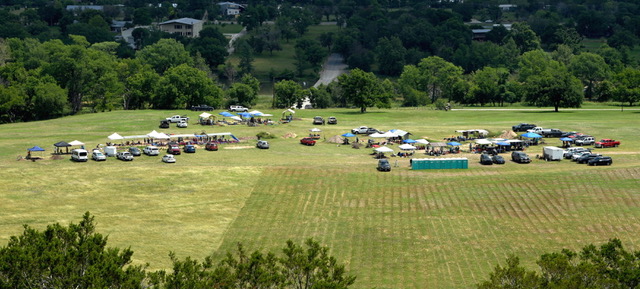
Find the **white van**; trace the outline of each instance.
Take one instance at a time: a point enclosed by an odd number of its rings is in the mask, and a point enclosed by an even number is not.
[[[144,154],[145,154],[149,156],[157,156],[159,155],[159,151],[158,147],[154,146],[146,146],[143,150]]]
[[[78,162],[84,162],[88,161],[88,154],[87,150],[83,149],[74,149],[73,151],[72,149],[71,158],[72,160]]]

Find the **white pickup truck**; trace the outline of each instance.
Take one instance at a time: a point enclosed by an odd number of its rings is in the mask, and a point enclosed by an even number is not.
[[[178,123],[182,121],[187,122],[188,122],[189,118],[190,117],[185,116],[176,115],[172,116],[165,119],[169,121],[172,123]]]

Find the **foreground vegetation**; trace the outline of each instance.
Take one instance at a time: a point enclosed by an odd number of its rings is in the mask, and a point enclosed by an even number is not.
[[[353,288],[467,288],[484,281],[496,265],[512,254],[520,257],[523,266],[531,268],[542,253],[568,248],[575,251],[589,244],[601,244],[616,237],[632,250],[637,250],[640,198],[637,194],[640,171],[637,128],[629,125],[637,122],[638,111],[593,111],[575,110],[553,113],[546,111],[438,111],[425,108],[398,108],[386,110],[373,109],[362,115],[355,110],[341,109],[297,111],[293,123],[258,127],[237,126],[219,127],[201,127],[193,123],[196,113],[183,111],[121,111],[81,115],[31,123],[0,125],[0,168],[3,172],[0,193],[0,244],[7,244],[9,236],[20,235],[23,223],[39,229],[56,222],[64,224],[74,221],[87,210],[94,214],[101,232],[109,237],[109,245],[134,250],[133,265],[150,264],[150,270],[171,268],[170,250],[181,260],[188,256],[200,260],[210,255],[220,260],[241,241],[248,250],[276,251],[288,238],[299,245],[311,237],[332,249],[332,253],[358,279]],[[549,163],[535,160],[529,165],[480,166],[476,155],[470,155],[469,170],[411,171],[408,159],[399,159],[391,173],[377,173],[369,150],[339,146],[321,141],[314,148],[300,145],[297,138],[282,138],[291,132],[306,137],[314,115],[337,116],[339,125],[320,127],[327,139],[363,124],[385,130],[397,128],[434,141],[454,135],[456,129],[483,128],[498,133],[520,122],[531,122],[543,126],[589,133],[599,138],[611,137],[622,141],[622,147],[601,150],[615,159],[612,167],[590,167],[565,161]],[[115,131],[123,135],[143,134],[157,128],[158,120],[174,114],[188,114],[193,119],[187,130],[169,129],[170,133],[230,131],[240,138],[249,138],[264,130],[276,135],[269,150],[256,150],[252,139],[224,147],[218,152],[199,151],[195,154],[177,156],[177,164],[165,165],[156,157],[140,157],[132,162],[121,162],[110,158],[107,162],[72,163],[68,159],[52,160],[50,154],[54,142],[78,139],[93,147]],[[33,162],[15,160],[34,144],[45,148],[44,160]],[[527,152],[532,156],[542,153],[540,147],[532,147]],[[264,109],[278,118],[282,111]]]

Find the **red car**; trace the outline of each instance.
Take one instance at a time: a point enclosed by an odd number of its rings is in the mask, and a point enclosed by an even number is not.
[[[313,138],[309,137],[305,137],[300,140],[300,143],[306,145],[310,146],[314,146],[316,143],[316,142]]]
[[[175,145],[171,145],[167,150],[167,153],[170,154],[175,155],[179,155],[181,154],[181,150],[180,150],[179,146]]]
[[[603,139],[598,142],[595,142],[595,147],[597,148],[616,147],[617,147],[621,144],[619,143],[621,142],[610,139]]]
[[[210,142],[205,145],[205,149],[209,151],[217,151],[218,149],[218,144],[216,143]]]

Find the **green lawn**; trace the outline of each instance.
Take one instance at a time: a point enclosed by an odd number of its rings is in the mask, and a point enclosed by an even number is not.
[[[183,111],[121,111],[82,115],[47,121],[0,125],[0,168],[3,173],[0,192],[0,244],[6,244],[10,236],[22,233],[22,223],[39,228],[54,222],[77,222],[86,210],[95,214],[99,232],[108,235],[110,246],[132,247],[136,264],[150,262],[150,269],[166,268],[171,264],[167,255],[172,250],[180,257],[202,258],[210,253],[221,257],[239,241],[247,244],[248,249],[279,249],[288,238],[298,241],[313,237],[332,248],[332,253],[358,277],[355,288],[468,288],[488,277],[488,273],[509,254],[518,254],[526,265],[532,266],[540,254],[565,248],[578,249],[589,243],[602,243],[611,238],[619,238],[631,249],[638,249],[640,216],[640,159],[637,128],[639,111],[526,111],[439,111],[423,108],[399,108],[387,110],[371,109],[366,115],[351,109],[297,111],[293,123],[258,127],[237,126],[201,127],[193,122],[198,113]],[[588,132],[599,138],[609,137],[622,141],[622,147],[597,150],[614,158],[612,167],[590,167],[566,161],[548,162],[536,160],[526,166],[509,162],[502,166],[480,166],[477,155],[462,154],[470,159],[468,170],[411,171],[408,159],[399,158],[391,173],[378,173],[368,149],[355,149],[321,141],[314,147],[300,146],[298,139],[307,134],[314,115],[338,117],[339,125],[320,127],[325,138],[344,133],[357,126],[367,125],[385,130],[397,128],[411,132],[414,138],[424,137],[436,141],[455,134],[456,129],[484,128],[496,133],[520,122],[530,122],[546,127]],[[277,136],[269,150],[255,150],[253,140],[224,146],[217,152],[199,151],[195,154],[177,156],[177,164],[162,164],[159,157],[138,157],[132,162],[123,162],[110,158],[105,162],[72,163],[68,158],[53,161],[48,154],[41,154],[46,159],[35,162],[15,160],[29,147],[39,145],[50,153],[54,142],[79,139],[91,147],[107,141],[106,136],[114,132],[124,135],[144,134],[157,128],[158,119],[175,114],[187,114],[192,117],[189,128],[161,130],[169,133],[230,132],[247,139],[264,130]],[[532,156],[541,153],[542,147],[531,147],[527,152]],[[282,110],[260,109],[279,118]],[[289,133],[297,134],[294,138],[282,138]],[[551,144],[560,145],[557,140],[547,140]]]

